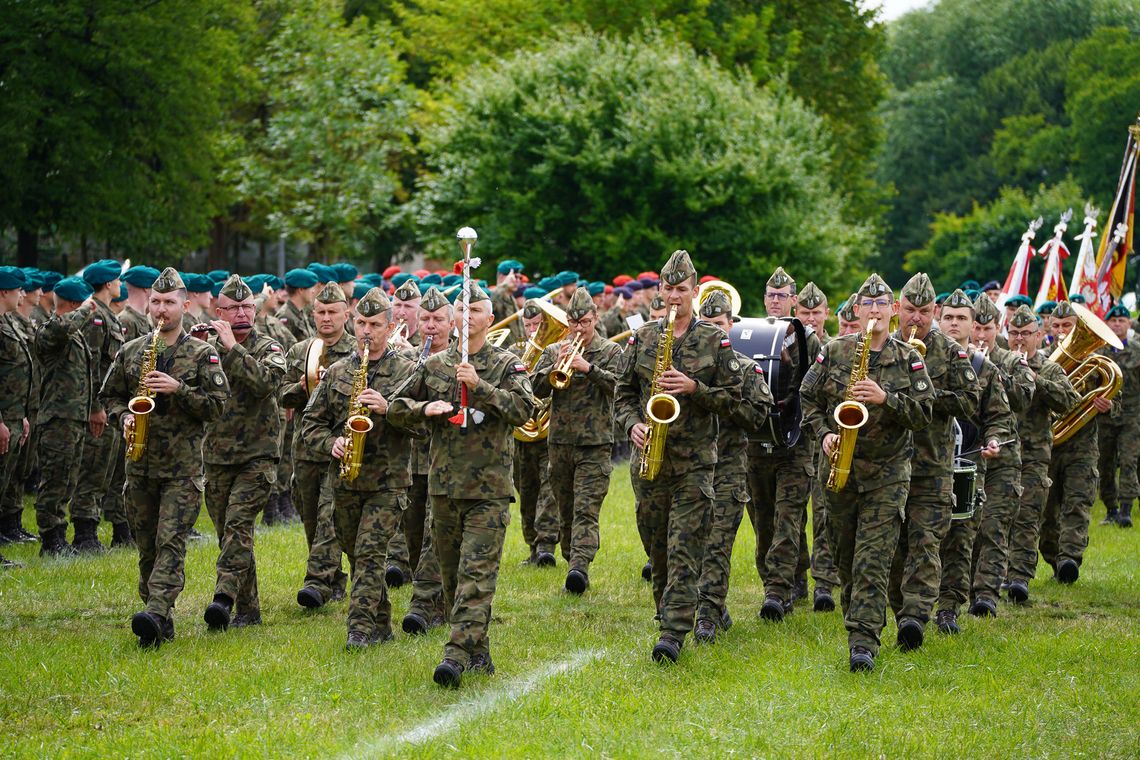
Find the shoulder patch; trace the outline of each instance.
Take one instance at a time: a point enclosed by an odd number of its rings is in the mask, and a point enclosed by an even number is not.
[[[1027,360],[1024,356],[1022,356],[1018,358],[1019,364],[1026,367],[1029,367],[1029,364]]]
[[[740,364],[735,358],[730,360],[729,367],[731,371],[736,372],[740,370]]]
[[[910,364],[910,368],[912,372],[915,372],[924,369],[925,364],[921,361],[915,361]]]
[[[209,363],[216,365],[220,363],[220,358],[215,354],[211,354],[208,358]]]
[[[632,345],[636,344],[636,334],[631,334],[627,341],[627,345],[633,346]]]
[[[927,384],[925,380],[920,380],[915,383],[916,390],[921,391],[925,391],[927,388]]]
[[[527,372],[527,368],[525,364],[520,362],[513,365],[513,369],[515,372],[519,372],[523,373]]]
[[[757,363],[754,367],[755,373],[763,375],[764,371],[762,367],[758,364]]]
[[[288,317],[278,317],[279,321],[283,324],[287,324],[289,320]]]
[[[967,358],[967,353],[964,349],[959,349],[958,352],[958,357],[961,358]]]
[[[822,351],[817,355],[816,362],[819,363],[823,363],[825,360],[824,354]]]
[[[99,326],[103,326],[104,322],[101,318],[95,317],[92,321],[94,325]]]
[[[721,347],[729,347],[731,344],[731,340],[728,338],[724,338],[726,339],[722,339],[720,343]]]

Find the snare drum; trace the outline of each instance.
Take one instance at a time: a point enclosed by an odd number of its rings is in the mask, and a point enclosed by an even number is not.
[[[960,459],[955,461],[953,476],[953,497],[952,520],[964,520],[969,519],[974,515],[977,497],[976,481],[977,475],[977,465],[967,460]]]

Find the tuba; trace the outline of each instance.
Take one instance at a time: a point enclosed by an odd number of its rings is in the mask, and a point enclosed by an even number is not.
[[[546,347],[561,340],[567,334],[569,322],[566,314],[560,307],[545,301],[536,299],[535,302],[543,313],[543,321],[533,336],[526,342],[521,361],[527,368],[527,372],[532,372]],[[540,400],[531,419],[514,430],[514,438],[525,443],[545,439],[549,433],[550,398]]]
[[[1077,325],[1048,358],[1062,367],[1080,398],[1076,406],[1055,420],[1052,427],[1054,445],[1060,445],[1077,433],[1097,413],[1092,401],[1099,397],[1108,400],[1114,398],[1123,384],[1123,375],[1118,365],[1109,358],[1093,353],[1105,345],[1121,351],[1123,345],[1109,327],[1084,305],[1070,303],[1077,317]]]
[[[128,411],[134,416],[133,421],[123,432],[126,443],[126,457],[132,461],[139,461],[146,452],[149,428],[149,415],[156,408],[155,393],[147,387],[144,381],[146,376],[156,370],[158,354],[165,348],[160,334],[165,323],[164,320],[159,320],[151,338],[150,344],[145,350],[141,361],[139,381],[135,395],[128,403]]]
[[[672,365],[672,350],[674,339],[674,324],[677,308],[670,307],[658,345],[650,397],[647,402],[645,410],[648,428],[640,460],[639,477],[645,481],[654,481],[662,465],[665,444],[669,425],[680,416],[680,404],[676,398],[662,390],[660,384],[661,377]]]
[[[359,403],[359,395],[367,386],[367,376],[369,364],[369,349],[371,340],[366,337],[360,357],[360,365],[355,373],[352,392],[349,403],[349,415],[345,423],[343,434],[346,440],[344,451],[340,459],[339,476],[342,480],[350,482],[357,478],[361,466],[366,436],[374,427],[368,407]]]
[[[853,399],[853,385],[867,377],[872,333],[875,323],[874,319],[868,321],[867,330],[858,339],[852,364],[852,369],[846,389],[844,401],[835,408],[833,416],[840,430],[838,443],[834,446],[829,457],[830,470],[826,486],[828,490],[838,493],[844,489],[848,479],[859,429],[868,421],[869,413],[865,405]]]
[[[573,373],[572,363],[575,357],[582,353],[583,349],[583,341],[581,336],[576,336],[571,345],[571,349],[565,360],[555,367],[551,372],[548,379],[551,387],[557,390],[564,390],[569,386]]]

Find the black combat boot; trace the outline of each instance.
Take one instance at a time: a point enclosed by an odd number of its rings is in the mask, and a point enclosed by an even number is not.
[[[817,585],[814,591],[813,607],[813,611],[818,612],[830,612],[835,610],[835,602],[831,592],[830,588]]]
[[[939,631],[944,634],[957,634],[961,632],[960,628],[957,622],[957,612],[953,610],[945,609],[937,612],[935,618],[935,622]]]
[[[20,540],[17,530],[19,526],[19,515],[10,515],[0,518],[0,545],[17,544]]]
[[[699,644],[710,644],[715,642],[716,638],[716,627],[711,620],[702,618],[697,621],[694,633],[694,639]]]
[[[861,646],[855,646],[850,649],[849,666],[851,673],[864,672],[871,672],[874,668],[874,657],[869,650]]]
[[[131,625],[133,633],[137,636],[139,647],[151,647],[158,648],[166,637],[166,632],[169,628],[169,637],[173,639],[173,627],[171,623],[168,627],[164,619],[153,613],[143,610],[132,617]]]
[[[1131,515],[1132,507],[1131,503],[1121,506],[1119,515],[1117,519],[1117,524],[1122,528],[1131,528],[1133,525]]]
[[[72,557],[79,553],[66,541],[66,524],[55,527],[41,531],[41,545],[40,556]]]
[[[278,512],[278,508],[280,496],[275,494],[271,494],[263,510],[262,517],[262,522],[264,526],[271,527],[279,523]]]
[[[536,554],[535,563],[537,567],[553,567],[557,564],[554,555],[549,552],[540,550]]]
[[[486,675],[493,675],[495,672],[495,667],[489,653],[478,652],[471,655],[470,660],[466,669],[469,672],[475,672],[482,673]]]
[[[769,594],[765,599],[760,610],[759,614],[762,619],[774,622],[780,622],[783,620],[787,606],[779,597],[773,594]]]
[[[17,568],[22,566],[22,564],[16,561],[7,559],[1,552],[0,554],[0,568],[6,569],[11,568]]]
[[[321,592],[316,588],[305,586],[297,594],[297,601],[299,605],[308,609],[315,609],[324,605],[325,600]]]
[[[651,562],[646,562],[642,569],[641,574],[642,579],[647,582],[652,582],[652,566]]]
[[[1100,525],[1112,525],[1117,524],[1118,518],[1118,509],[1115,507],[1106,507],[1106,516],[1100,523]]]
[[[588,574],[584,571],[579,569],[573,569],[569,571],[565,580],[565,589],[571,593],[580,595],[584,593],[589,586]]]
[[[283,524],[292,524],[300,522],[300,516],[293,503],[291,496],[291,491],[287,490],[280,494],[278,504],[278,515],[279,521]]]
[[[1073,559],[1065,559],[1058,564],[1056,577],[1059,582],[1065,584],[1071,584],[1076,582],[1079,577],[1079,565]]]
[[[132,548],[136,546],[131,529],[128,523],[113,523],[113,529],[111,545],[111,549],[122,548]]]
[[[449,688],[455,688],[459,687],[464,668],[461,664],[449,658],[444,658],[441,662],[435,669],[433,675],[433,679],[435,683],[441,686]]]
[[[979,597],[974,601],[969,610],[969,614],[975,617],[996,617],[997,613],[997,607],[995,602],[989,598]]]
[[[385,571],[385,583],[389,589],[397,589],[405,585],[408,580],[407,576],[402,569],[394,565],[389,565]]]
[[[922,646],[924,639],[924,625],[919,620],[909,617],[903,617],[898,620],[897,644],[902,651],[909,651],[917,649]]]
[[[4,523],[3,534],[6,538],[8,543],[34,543],[39,541],[39,537],[25,530],[22,525],[21,514],[17,513],[6,518]]]
[[[204,619],[210,631],[226,631],[231,623],[231,614],[233,607],[233,600],[223,594],[216,594],[213,601],[208,605],[204,613]]]
[[[97,535],[98,522],[94,520],[81,519],[74,522],[75,530],[72,546],[79,554],[101,554],[107,550],[100,542]]]
[[[682,647],[681,643],[668,634],[662,634],[657,643],[653,648],[651,654],[652,659],[656,662],[674,664],[677,662]]]

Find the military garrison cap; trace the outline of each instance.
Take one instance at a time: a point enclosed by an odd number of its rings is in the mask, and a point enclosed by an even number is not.
[[[822,290],[816,286],[814,282],[809,282],[798,295],[798,304],[806,309],[814,309],[827,303],[826,297]]]
[[[82,273],[82,278],[93,286],[99,286],[113,281],[121,277],[122,270],[122,266],[119,261],[112,259],[103,259],[87,266]]]
[[[566,309],[568,318],[575,321],[580,320],[588,314],[592,312],[596,312],[597,308],[593,301],[587,288],[582,287],[578,287],[575,291],[570,300]]]
[[[185,290],[186,286],[182,278],[177,271],[172,267],[166,267],[151,285],[152,290],[159,293],[167,293],[179,290]]]
[[[989,297],[984,294],[980,294],[974,301],[974,305],[975,313],[974,318],[976,323],[984,325],[989,324],[999,319],[1002,314],[996,305]]]
[[[857,295],[862,296],[866,296],[874,298],[880,296],[887,295],[891,296],[893,301],[893,292],[888,284],[876,273],[872,273],[859,288]]]
[[[61,280],[55,285],[54,292],[61,298],[65,300],[78,303],[84,301],[92,295],[93,291],[90,285],[84,280],[77,276],[71,276]]]
[[[346,303],[346,297],[343,290],[340,285],[334,282],[330,282],[325,284],[318,293],[316,297],[317,301],[325,304]],[[357,296],[354,290],[354,297],[361,298],[372,288],[366,286],[364,292]]]
[[[728,315],[731,320],[733,318],[731,302],[727,294],[721,290],[713,290],[709,292],[700,305],[699,312],[701,317],[708,318],[714,318],[723,315]]]
[[[356,310],[362,316],[367,318],[374,317],[389,311],[391,307],[390,301],[386,293],[381,288],[373,287],[356,303]]]
[[[1053,312],[1053,318],[1063,319],[1077,316],[1074,309],[1073,309],[1070,301],[1061,300],[1063,301],[1058,302]]]
[[[0,290],[14,290],[22,288],[25,283],[27,278],[25,273],[21,269],[11,266],[2,266],[0,269]]]
[[[1010,325],[1016,327],[1024,327],[1030,325],[1038,325],[1038,318],[1027,305],[1022,304],[1018,306],[1017,310],[1010,319]]]
[[[446,298],[439,289],[434,286],[430,286],[423,296],[420,303],[420,308],[430,312],[436,311],[449,305],[449,303]]]
[[[950,294],[942,304],[943,308],[967,308],[974,312],[975,307],[974,304],[962,289],[956,289]]]
[[[839,317],[848,322],[853,322],[857,320],[857,317],[854,312],[854,307],[858,298],[858,293],[852,293],[839,310]]]
[[[421,292],[415,279],[410,279],[406,281],[395,290],[394,297],[402,301],[409,301],[417,299],[421,297]]]
[[[914,275],[901,290],[900,296],[907,298],[910,303],[919,308],[926,306],[935,300],[936,294],[929,277],[921,272]]]
[[[766,283],[766,287],[778,288],[782,288],[795,284],[794,279],[790,277],[782,267],[778,267],[769,278]]]
[[[686,250],[680,249],[673,252],[661,271],[661,278],[670,285],[675,286],[695,277],[697,273],[694,267],[689,254]]]
[[[667,307],[664,299],[661,295],[657,295],[651,300],[650,307],[651,311],[663,310]]]
[[[225,296],[234,301],[244,301],[253,297],[254,293],[247,283],[238,274],[232,274],[222,285],[219,291],[219,296]]]
[[[468,299],[469,303],[475,303],[481,301],[489,301],[490,298],[486,291],[475,282],[473,280],[470,284],[470,294]],[[456,291],[462,296],[462,286]]]
[[[542,311],[540,307],[538,306],[536,297],[526,300],[522,310],[522,317],[525,319],[532,319],[538,316]]]

